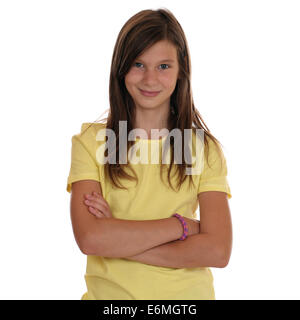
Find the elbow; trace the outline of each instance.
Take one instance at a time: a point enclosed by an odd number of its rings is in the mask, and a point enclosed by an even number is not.
[[[89,244],[89,240],[88,242],[87,239],[82,239],[79,241],[77,241],[78,246],[81,252],[85,255],[91,255],[91,248]]]
[[[223,248],[219,248],[218,253],[219,251],[218,258],[217,267],[220,268],[225,268],[229,263],[231,253],[231,249],[226,248],[222,247]]]
[[[82,234],[81,235],[80,241],[77,241],[79,247],[81,252],[86,255],[94,255],[104,257],[121,257],[121,255],[116,253],[117,252],[112,252],[111,243],[106,235],[109,229],[103,226],[103,224],[100,224],[94,229],[91,227]]]
[[[219,261],[218,268],[224,268],[228,265],[229,261],[229,258],[225,257],[226,258],[222,257]]]
[[[102,222],[101,225],[99,222],[99,224],[92,226],[91,226],[81,234],[81,236],[80,240],[78,244],[80,249],[83,254],[87,255],[91,255],[104,256],[104,254],[107,250],[104,245],[107,241],[103,241],[106,237],[104,235],[104,230],[102,226]]]
[[[102,253],[100,249],[102,246],[98,243],[99,241],[99,237],[97,238],[98,242],[96,244],[95,237],[91,234],[89,233],[84,236],[78,241],[78,245],[81,252],[85,255],[95,255],[102,256]]]

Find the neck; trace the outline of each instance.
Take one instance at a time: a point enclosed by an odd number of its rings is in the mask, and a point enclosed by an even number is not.
[[[170,115],[170,108],[166,108],[164,109],[158,110],[154,110],[140,109],[136,110],[136,114],[134,128],[139,128],[145,130],[147,133],[148,139],[152,138],[151,137],[151,129],[159,129],[157,130],[166,129],[170,129],[169,119]]]

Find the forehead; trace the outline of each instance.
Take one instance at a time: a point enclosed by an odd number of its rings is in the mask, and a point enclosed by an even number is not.
[[[175,46],[171,43],[168,41],[164,40],[156,43],[149,48],[145,50],[142,54],[137,57],[138,58],[144,62],[175,62],[177,59],[177,51]]]

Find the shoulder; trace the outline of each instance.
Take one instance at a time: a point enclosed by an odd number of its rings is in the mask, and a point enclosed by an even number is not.
[[[193,133],[194,137],[196,137],[197,146],[195,147],[199,148],[203,148],[204,153],[208,158],[215,159],[220,159],[224,158],[223,148],[220,142],[214,136],[210,136],[207,132],[202,129],[198,129],[194,128]]]
[[[221,145],[218,140],[216,140],[209,136],[209,134],[202,129],[194,128],[192,130],[193,136],[192,140],[193,152],[197,151],[197,155],[202,154],[202,153],[211,158],[212,157],[213,158],[217,156],[222,154],[222,149]]]
[[[214,166],[216,170],[218,166],[221,168],[225,165],[226,167],[226,161],[222,145],[216,138],[210,136],[207,132],[202,129],[193,128],[193,155],[195,155],[197,159],[201,159],[201,163],[204,164],[204,168],[212,166]]]
[[[106,123],[86,122],[81,124],[81,131],[79,135],[78,136],[83,139],[87,136],[88,137],[92,136],[96,136],[99,130],[107,128],[106,127]]]
[[[210,157],[224,157],[222,147],[219,141],[212,138],[208,135],[206,133],[205,137],[206,135],[207,144],[206,148],[208,153]]]
[[[97,150],[102,143],[103,139],[99,139],[99,135],[98,132],[101,132],[101,129],[105,129],[106,125],[107,124],[101,123],[90,122],[86,122],[81,124],[81,128],[80,133],[78,133],[72,136],[72,145],[73,149],[80,153],[82,158],[82,153],[86,153],[87,152],[96,162],[96,156]]]
[[[98,136],[99,138],[99,132],[100,134],[104,131],[101,130],[106,128],[106,123],[86,122],[82,123],[80,133],[77,134],[72,137],[74,137],[84,144],[90,146],[94,145],[99,141]]]

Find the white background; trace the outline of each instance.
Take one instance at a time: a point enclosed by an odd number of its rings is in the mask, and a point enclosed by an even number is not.
[[[212,268],[217,299],[299,299],[300,267],[299,152],[300,68],[300,1],[256,1],[173,1],[119,1],[0,1],[0,62],[1,148],[0,295],[0,299],[80,299],[86,289],[84,279],[86,257],[79,250],[74,239],[70,219],[70,194],[65,191],[71,158],[71,136],[80,132],[81,123],[95,121],[109,107],[108,84],[112,52],[118,33],[125,22],[139,10],[165,7],[171,10],[184,29],[189,45],[192,62],[192,85],[195,103],[209,129],[223,144],[228,166],[228,179],[233,197],[229,200],[233,225],[233,249],[229,265],[223,269]]]

